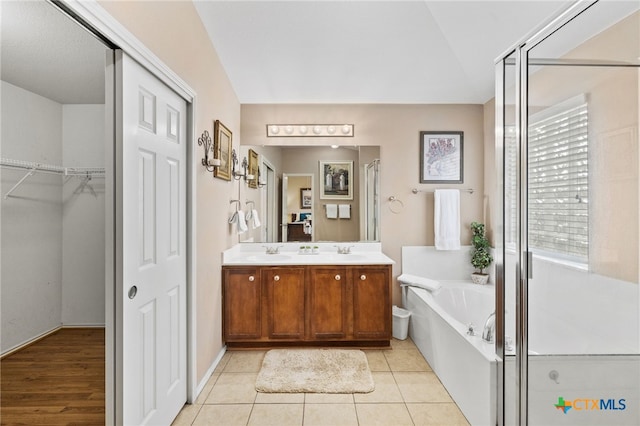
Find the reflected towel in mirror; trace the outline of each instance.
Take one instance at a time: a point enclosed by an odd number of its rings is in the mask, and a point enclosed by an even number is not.
[[[261,226],[261,223],[259,219],[258,213],[256,209],[253,209],[248,212],[247,216],[247,220],[251,225],[252,229],[256,229]]]
[[[337,219],[338,217],[338,208],[337,204],[326,204],[325,209],[326,207],[326,217],[329,219]]]
[[[339,212],[339,218],[344,219],[350,219],[351,217],[351,205],[349,204],[341,204],[338,206]]]

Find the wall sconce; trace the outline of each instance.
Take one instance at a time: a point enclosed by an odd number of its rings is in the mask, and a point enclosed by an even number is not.
[[[214,147],[209,133],[205,130],[202,135],[198,139],[198,146],[204,146],[204,157],[201,162],[208,172],[213,172],[215,168],[220,167],[221,163],[220,159],[214,158]]]
[[[238,165],[238,157],[234,148],[232,151],[232,174],[235,180],[239,180],[244,177],[245,182],[250,181],[255,179],[255,175],[247,173],[248,166],[248,162],[246,157],[244,157],[240,166],[242,169],[242,171],[236,169]]]
[[[354,137],[354,124],[309,124],[305,125],[291,124],[268,124],[266,127],[267,137]]]
[[[267,182],[264,182],[260,180],[261,175],[260,168],[258,168],[258,171],[256,184],[258,188],[261,188],[267,185]]]

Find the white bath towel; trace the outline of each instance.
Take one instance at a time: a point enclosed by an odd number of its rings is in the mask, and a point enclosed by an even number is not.
[[[460,250],[460,195],[459,190],[451,189],[445,190],[435,190],[434,217],[435,248],[438,250]]]
[[[344,219],[350,219],[351,217],[351,205],[349,204],[340,204],[338,207],[339,214],[339,218]]]
[[[325,209],[326,207],[326,217],[329,219],[337,219],[338,217],[338,208],[337,204],[326,204]]]
[[[259,219],[258,213],[256,209],[252,209],[249,214],[250,224],[251,222],[252,229],[256,229],[261,226],[261,223]]]
[[[402,273],[398,278],[398,280],[401,284],[411,286],[423,288],[427,290],[432,291],[438,290],[441,286],[441,283],[435,280],[430,279],[414,275]]]
[[[245,215],[244,211],[240,210],[238,211],[237,212],[236,218],[237,230],[238,234],[241,234],[247,231],[248,227],[246,222]]]

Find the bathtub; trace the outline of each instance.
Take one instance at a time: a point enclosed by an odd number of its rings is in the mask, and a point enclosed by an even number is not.
[[[409,327],[409,335],[468,420],[473,425],[484,425],[495,424],[496,412],[496,359],[494,345],[481,340],[483,327],[487,318],[494,310],[494,285],[479,286],[467,281],[441,280],[442,288],[432,293],[421,288],[407,287],[403,290],[403,305],[412,312]],[[475,335],[467,334],[470,323],[475,331]]]

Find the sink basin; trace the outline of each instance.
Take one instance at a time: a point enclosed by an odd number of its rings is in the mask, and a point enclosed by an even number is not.
[[[248,262],[249,261],[259,261],[276,262],[290,260],[291,256],[283,254],[256,254],[258,255],[254,255],[247,257]]]

